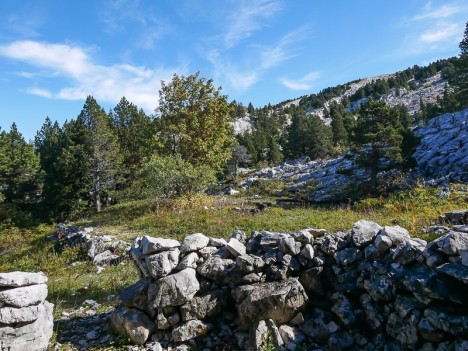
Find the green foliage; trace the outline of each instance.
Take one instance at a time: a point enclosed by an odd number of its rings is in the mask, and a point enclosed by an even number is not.
[[[178,156],[154,156],[150,161],[145,164],[139,173],[136,186],[142,197],[167,197],[180,196],[205,191],[216,181],[215,170],[205,165],[194,165]]]
[[[42,181],[42,173],[40,172],[39,157],[34,151],[33,145],[26,142],[14,123],[9,132],[3,131],[0,134],[0,208],[2,213],[0,216],[0,223],[7,224],[25,225],[30,224],[32,219],[31,212],[39,199],[38,195]]]
[[[144,111],[123,97],[110,114],[112,125],[118,139],[118,146],[122,159],[122,166],[121,170],[122,182],[119,186],[119,189],[126,188],[130,186],[134,180],[145,159],[149,159],[155,150],[154,144],[152,139],[155,132],[156,125],[152,118],[146,115]]]
[[[175,75],[169,84],[162,83],[158,112],[160,116],[157,141],[160,152],[164,155],[177,156],[195,165],[206,165],[214,168],[218,168],[230,159],[234,144],[233,129],[230,114],[233,106],[227,102],[227,96],[221,94],[221,88],[214,88],[212,79],[199,78],[199,72],[187,77]]]
[[[463,38],[459,45],[460,51],[460,56],[458,61],[455,65],[455,72],[454,77],[450,80],[450,84],[455,88],[455,96],[457,101],[462,108],[468,107],[468,23],[467,21]]]
[[[353,140],[359,155],[358,162],[364,167],[369,169],[371,177],[369,186],[372,192],[375,187],[377,179],[377,173],[392,166],[401,164],[403,160],[402,151],[403,134],[404,130],[400,120],[400,114],[398,108],[391,108],[387,106],[383,100],[370,100],[366,103],[361,105],[357,122],[354,132],[354,136]]]
[[[305,111],[298,109],[294,109],[292,112],[292,116],[291,123],[287,130],[287,135],[285,147],[285,155],[289,158],[297,158],[301,156],[308,156],[313,159],[325,158],[331,154],[333,149],[332,138],[332,130],[324,124],[317,115],[306,115]]]

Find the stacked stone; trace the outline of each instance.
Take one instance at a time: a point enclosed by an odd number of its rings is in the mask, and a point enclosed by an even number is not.
[[[47,285],[47,277],[42,273],[10,272],[12,273],[0,273],[0,350],[17,351],[42,351],[48,349],[48,344],[53,332],[53,305],[45,300],[48,292]]]
[[[455,226],[429,245],[423,240],[411,238],[406,230],[397,226],[382,227],[373,222],[358,221],[349,232],[328,233],[322,229],[307,229],[292,233],[254,232],[248,240],[243,232],[235,231],[229,240],[209,238],[200,233],[187,236],[183,242],[146,236],[135,239],[132,245],[132,255],[144,278],[121,292],[122,305],[112,316],[113,326],[136,343],[150,345],[155,350],[194,346],[207,349],[235,349],[258,350],[266,340],[283,350],[295,350],[301,343],[308,350],[407,350],[468,350],[468,312],[467,308],[468,296],[468,232],[466,226]]]

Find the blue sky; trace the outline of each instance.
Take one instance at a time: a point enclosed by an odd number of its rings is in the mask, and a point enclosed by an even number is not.
[[[224,94],[246,105],[251,102],[257,107],[316,92],[324,88],[357,79],[402,70],[415,64],[424,65],[435,60],[459,55],[458,44],[462,38],[468,15],[468,3],[464,0],[400,0],[388,1],[354,0],[159,0],[0,0],[0,126],[6,130],[14,121],[27,139],[33,138],[47,116],[61,123],[78,115],[87,95],[93,95],[106,110],[114,107],[123,96],[151,114],[157,106],[161,79],[168,83],[174,73],[188,75],[200,70],[202,76],[214,79],[215,86],[222,86]]]

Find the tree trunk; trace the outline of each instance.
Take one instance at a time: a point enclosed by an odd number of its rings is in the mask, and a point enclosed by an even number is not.
[[[96,173],[95,186],[95,191],[96,207],[96,211],[99,212],[101,211],[102,205],[100,195],[100,177],[99,173]]]

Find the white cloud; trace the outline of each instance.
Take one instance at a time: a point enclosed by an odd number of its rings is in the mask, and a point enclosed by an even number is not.
[[[85,99],[87,95],[92,95],[98,100],[115,103],[123,96],[148,112],[152,112],[157,106],[158,92],[161,80],[170,81],[173,73],[183,71],[180,67],[173,70],[161,68],[151,68],[134,66],[126,64],[116,64],[109,66],[100,65],[95,63],[90,55],[90,50],[68,44],[55,44],[30,41],[17,41],[8,45],[0,46],[0,55],[19,61],[25,62],[42,70],[47,68],[68,82],[66,86],[54,92],[48,89],[34,87],[26,91],[43,97],[70,100],[80,100]],[[33,77],[34,73],[30,73],[25,76]]]
[[[409,21],[418,21],[438,19],[446,18],[461,12],[465,9],[459,6],[449,5],[443,5],[436,9],[432,9],[431,3],[428,3],[425,8],[424,12],[416,15],[409,19]]]
[[[53,94],[49,91],[44,89],[35,88],[31,88],[26,90],[26,92],[30,94],[36,95],[47,98],[52,98],[53,96]]]
[[[420,40],[424,43],[433,43],[443,41],[458,35],[462,29],[459,24],[451,23],[438,24],[435,29],[428,30],[420,36]]]
[[[304,26],[288,33],[284,36],[276,43],[272,47],[263,49],[261,56],[262,59],[261,66],[264,69],[268,69],[274,67],[278,65],[282,62],[292,58],[296,56],[294,49],[290,47],[293,44],[305,40],[309,36],[307,27]]]
[[[228,30],[221,37],[226,48],[231,48],[237,45],[241,41],[251,36],[255,32],[265,27],[266,21],[278,13],[281,9],[280,1],[262,0],[242,0],[239,8],[231,10],[231,14],[228,19]]]
[[[214,69],[214,75],[215,80],[219,81],[223,80],[227,80],[234,89],[242,91],[246,90],[259,81],[259,73],[253,70],[242,69],[235,65],[230,64],[223,61],[218,50],[214,49],[207,53],[207,58],[209,62],[213,65]]]
[[[311,72],[307,74],[301,78],[296,80],[291,80],[285,77],[281,79],[281,83],[287,87],[292,90],[310,90],[313,86],[314,82],[320,77],[320,72],[314,71],[316,72]]]

